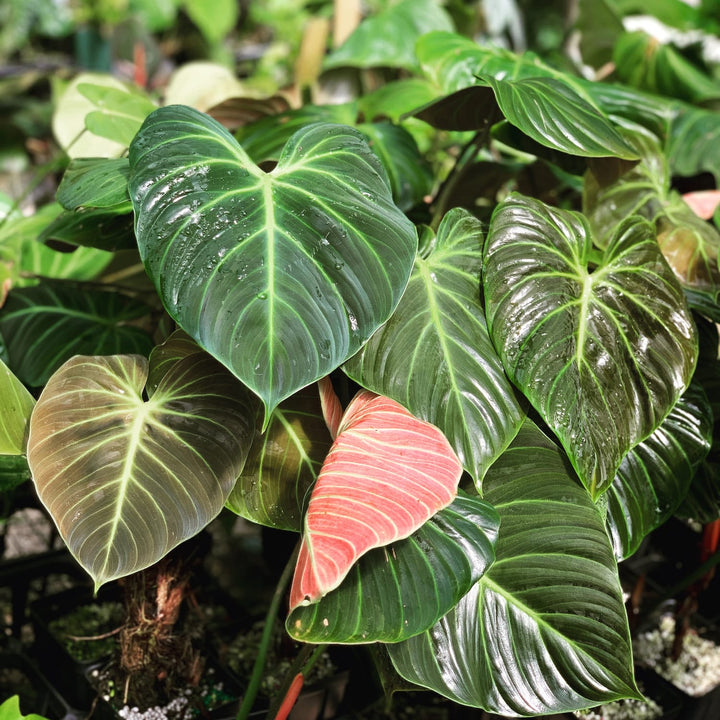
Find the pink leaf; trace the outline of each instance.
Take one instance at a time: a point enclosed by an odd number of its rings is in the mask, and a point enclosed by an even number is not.
[[[334,390],[330,377],[328,376],[321,378],[318,382],[318,387],[321,403],[321,407],[324,420],[333,439],[337,437],[338,431],[343,413],[342,406],[338,397]]]
[[[700,218],[707,220],[712,218],[717,207],[720,203],[720,190],[706,190],[704,191],[697,191],[684,194],[683,199]]]
[[[394,401],[363,390],[350,403],[339,427],[337,437],[324,463],[311,497],[305,520],[305,531],[290,595],[290,608],[315,602],[339,585],[357,559],[369,550],[409,536],[437,512],[453,502],[463,467],[439,428],[416,418]]]

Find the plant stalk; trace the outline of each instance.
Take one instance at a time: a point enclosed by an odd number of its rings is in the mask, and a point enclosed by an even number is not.
[[[300,549],[300,542],[298,542],[286,565],[276,586],[265,618],[264,627],[257,653],[248,685],[235,720],[247,720],[255,701],[265,669],[266,660],[272,637],[274,620],[277,615],[287,587],[292,576]]]

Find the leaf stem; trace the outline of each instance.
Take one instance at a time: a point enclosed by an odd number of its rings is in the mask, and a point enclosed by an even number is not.
[[[440,187],[433,207],[430,225],[436,231],[442,219],[449,206],[451,198],[457,187],[461,182],[470,168],[479,151],[487,142],[491,125],[489,118],[483,127],[475,133],[462,149],[457,161]]]
[[[274,619],[277,617],[280,605],[293,573],[300,547],[300,542],[298,542],[283,571],[274,591],[265,619],[264,628],[248,685],[235,720],[247,720],[255,701],[265,669],[266,660],[272,637],[274,626]]]

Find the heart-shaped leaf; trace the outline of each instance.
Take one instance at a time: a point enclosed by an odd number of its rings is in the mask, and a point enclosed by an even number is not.
[[[399,642],[426,630],[450,610],[483,574],[494,559],[494,545],[497,535],[499,519],[492,506],[476,497],[461,495],[431,518],[407,539],[368,552],[356,563],[340,586],[313,605],[296,607],[285,622],[288,632],[298,640],[317,643],[334,642],[348,643]]]
[[[19,289],[10,293],[0,313],[0,332],[6,340],[10,368],[27,386],[36,387],[43,386],[50,376],[64,361],[77,354],[149,353],[152,347],[152,340],[146,332],[130,323],[147,314],[150,310],[141,302],[114,292],[82,290],[69,285],[46,283],[40,286]]]
[[[676,404],[661,426],[648,438],[633,448],[623,460],[613,483],[607,491],[608,512],[607,523],[616,556],[620,561],[634,554],[645,536],[668,519],[686,496],[696,470],[710,449],[713,427],[712,412],[704,392],[700,386],[693,383]]]
[[[43,229],[38,238],[41,242],[50,243],[55,240],[73,246],[85,246],[110,251],[121,249],[135,249],[137,245],[133,230],[133,215],[121,205],[109,208],[89,208],[63,212]]]
[[[49,381],[39,399],[30,424],[28,459],[39,496],[55,521],[69,549],[94,580],[96,587],[151,565],[184,540],[196,534],[220,512],[246,459],[255,425],[256,401],[227,370],[205,353],[196,353],[177,362],[163,379],[150,400],[144,402],[142,394],[148,372],[148,360],[137,355],[75,357],[63,365]]]
[[[479,486],[486,470],[508,445],[521,425],[524,414],[490,339],[479,295],[483,235],[480,223],[466,211],[454,208],[443,219],[437,233],[417,257],[410,282],[394,315],[343,368],[354,379],[368,389],[396,400],[418,417],[439,427],[447,437],[464,466]]]
[[[615,560],[600,510],[578,483],[561,450],[528,421],[506,453],[490,469],[485,480],[485,499],[495,507],[501,519],[494,564],[459,604],[428,631],[402,643],[387,646],[395,667],[405,679],[432,689],[456,701],[503,715],[540,715],[570,711],[621,697],[638,697],[633,678],[631,643]]]
[[[0,359],[0,455],[21,455],[25,453],[27,427],[35,402],[32,396],[17,378],[10,371]]]
[[[273,412],[265,432],[257,433],[242,473],[238,478],[226,504],[230,510],[256,523],[285,530],[301,531],[303,513],[307,504],[307,494],[317,478],[324,460],[332,444],[332,439],[323,419],[317,387],[311,384],[281,403]]]
[[[186,107],[172,106],[159,109],[148,118],[130,148],[130,191],[136,214],[136,232],[142,259],[168,311],[178,324],[264,400],[267,418],[280,401],[328,373],[351,356],[392,313],[407,283],[417,247],[416,229],[393,203],[385,172],[361,135],[349,127],[319,123],[302,129],[291,138],[276,168],[268,175],[254,165],[234,139],[210,117]]]
[[[409,536],[438,511],[453,501],[463,469],[443,434],[433,425],[417,419],[393,400],[362,390],[348,406],[336,438],[328,454],[312,493],[304,525],[304,534],[290,594],[290,609],[316,601],[339,585],[357,559],[369,550]]]
[[[602,257],[593,255],[591,232],[583,215],[546,206],[539,201],[514,194],[495,211],[485,246],[485,295],[488,326],[506,370],[560,439],[582,481],[595,499],[611,484],[624,454],[658,427],[688,385],[697,355],[694,325],[678,283],[659,250],[652,225],[635,216],[620,225]]]
[[[104,208],[112,208],[117,212],[131,212],[132,208],[128,193],[129,164],[127,158],[112,159],[96,158],[82,158],[71,161],[63,176],[57,191],[58,202],[67,210],[75,210],[81,207]]]

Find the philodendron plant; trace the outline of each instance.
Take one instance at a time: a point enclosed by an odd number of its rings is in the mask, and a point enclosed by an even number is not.
[[[62,206],[42,228],[41,239],[114,253],[113,264],[87,280],[16,278],[0,314],[8,370],[3,369],[3,451],[19,468],[25,453],[34,484],[70,550],[98,586],[152,565],[227,508],[257,523],[302,533],[286,621],[287,633],[306,643],[378,643],[401,678],[462,703],[506,715],[537,715],[583,708],[617,698],[638,697],[618,568],[647,535],[683,505],[689,514],[718,517],[718,494],[708,453],[713,439],[713,411],[706,392],[718,384],[718,231],[695,217],[670,186],[673,173],[696,174],[717,154],[720,114],[622,86],[588,82],[546,66],[536,57],[483,47],[449,31],[420,36],[408,76],[346,105],[275,110],[232,134],[209,115],[182,105],[158,107],[140,118],[123,117],[123,90],[86,86],[85,96],[101,97],[92,132],[112,136],[120,122],[133,140],[121,157],[72,160],[57,193]],[[363,66],[362,44],[350,44],[335,64]],[[132,276],[133,263],[141,262],[151,287]],[[42,391],[35,405],[25,386]]]

